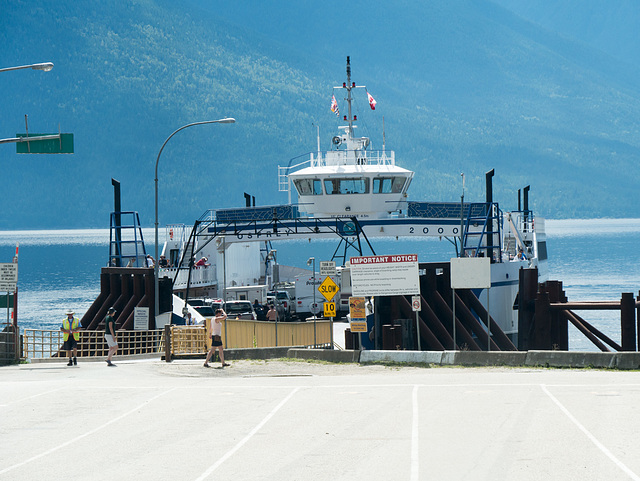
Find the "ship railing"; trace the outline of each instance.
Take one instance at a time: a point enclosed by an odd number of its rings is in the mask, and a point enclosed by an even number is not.
[[[31,359],[38,358],[66,357],[66,352],[62,350],[64,340],[62,331],[48,330],[25,329],[22,337],[23,353],[23,358]],[[158,354],[164,352],[164,344],[163,330],[137,330],[129,331],[117,330],[116,339],[119,345],[118,355]],[[98,357],[107,356],[109,348],[104,337],[104,331],[95,331],[81,331],[78,343],[78,357]]]
[[[524,234],[534,231],[535,218],[534,217],[533,211],[529,210],[524,211],[516,211],[512,212],[512,216],[514,219],[515,224],[521,233]]]
[[[193,266],[191,270],[191,275],[189,280],[189,272],[188,268],[183,268],[178,271],[178,268],[159,268],[159,277],[169,277],[175,280],[173,287],[174,289],[181,288],[186,288],[187,282],[188,280],[190,286],[206,286],[215,285],[217,281],[216,270],[215,265],[210,265],[206,266]]]
[[[170,242],[175,242],[181,245],[184,243],[187,236],[189,232],[187,226],[184,224],[167,224],[165,227],[165,239]]]
[[[317,154],[311,153],[309,161],[311,167],[320,167],[342,165],[395,165],[395,152],[391,151],[355,150],[338,150],[334,151],[318,152]]]
[[[406,208],[408,217],[455,219],[467,218],[468,216],[485,218],[487,214],[487,203],[466,203],[462,204],[459,202],[430,202],[408,201]]]
[[[215,212],[217,212],[213,209],[208,209],[199,217],[198,221],[205,222],[213,221],[215,218]]]
[[[229,223],[251,221],[262,221],[285,220],[294,219],[300,217],[298,206],[287,204],[282,205],[278,205],[251,207],[232,209],[222,209],[215,211],[215,220],[219,223]]]
[[[381,151],[365,150],[335,150],[337,151],[313,152],[296,157],[291,159],[288,166],[278,166],[278,187],[280,192],[289,192],[290,188],[288,176],[292,173],[307,167],[319,167],[345,165],[375,165],[379,166],[388,165],[395,165],[395,152],[383,150]],[[298,162],[298,160],[308,155],[310,157],[302,162]]]

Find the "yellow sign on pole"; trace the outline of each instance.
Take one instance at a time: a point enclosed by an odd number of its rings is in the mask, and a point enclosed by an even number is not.
[[[351,333],[352,332],[367,332],[367,325],[366,321],[351,321],[350,326]]]
[[[325,302],[324,304],[323,302],[324,312],[324,317],[327,318],[332,318],[336,316],[336,309],[335,302]]]
[[[326,277],[324,281],[318,286],[318,290],[325,298],[329,303],[334,297],[338,291],[338,287],[336,283],[330,277]]]
[[[349,297],[350,315],[351,319],[366,319],[366,309],[365,305],[366,301],[365,297]]]
[[[366,313],[366,297],[349,297],[350,315],[350,328],[351,332],[367,332]]]

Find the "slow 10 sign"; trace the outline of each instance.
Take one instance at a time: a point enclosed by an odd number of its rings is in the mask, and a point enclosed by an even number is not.
[[[323,296],[327,301],[331,301],[334,298],[338,291],[338,287],[336,283],[330,277],[326,277],[322,283],[318,286],[318,290]]]

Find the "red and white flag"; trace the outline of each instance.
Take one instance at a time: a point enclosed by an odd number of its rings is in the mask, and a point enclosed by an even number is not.
[[[372,95],[367,92],[367,96],[368,98],[369,104],[372,110],[375,110],[375,107],[377,103],[376,101],[372,96]]]
[[[339,116],[339,110],[337,102],[334,95],[333,97],[332,95],[331,107],[331,111],[337,115],[335,116]]]

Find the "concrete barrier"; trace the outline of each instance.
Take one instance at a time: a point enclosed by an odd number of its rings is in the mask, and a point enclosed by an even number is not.
[[[566,368],[585,368],[635,370],[640,370],[640,352],[603,352],[529,351],[416,351],[394,350],[383,351],[369,350],[340,350],[293,348],[289,347],[275,347],[273,348],[257,348],[225,349],[225,360],[293,358],[340,363],[395,363],[448,366],[520,366]],[[121,356],[116,355],[116,362],[121,359],[149,359],[158,358],[163,359],[161,354],[152,354]],[[66,362],[65,358],[46,358],[44,359],[32,359],[28,362],[48,362],[57,363]],[[175,359],[204,359],[204,354],[175,356]],[[103,362],[104,356],[99,357],[81,358],[81,362]]]
[[[617,359],[617,353],[597,352],[584,352],[583,365],[578,367],[589,368],[587,367],[600,368],[607,368],[611,369],[616,367]]]
[[[493,351],[489,352],[477,351],[456,351],[449,359],[453,358],[453,365],[472,366],[524,366],[527,352],[507,351]]]
[[[283,358],[288,356],[288,352],[291,348],[288,346],[284,347],[260,348],[248,348],[226,349],[224,351],[225,360],[254,359],[264,359]]]
[[[640,369],[640,352],[621,352],[616,354],[616,363],[615,367],[618,369],[624,369],[635,370]]]
[[[544,351],[527,351],[526,364],[528,366],[571,368],[584,368],[588,367],[601,368],[616,368],[616,357],[619,353],[607,352],[590,352]]]
[[[423,364],[434,364],[441,365],[443,352],[439,351],[386,351],[366,350],[361,352],[360,357],[360,363],[389,362],[400,363]]]
[[[323,360],[328,362],[395,363],[449,366],[517,366],[573,368],[640,369],[640,353],[616,353],[549,351],[416,351],[393,350],[383,351],[370,350],[356,351],[319,350],[305,349],[289,349],[287,356],[292,358]]]
[[[356,350],[340,350],[318,349],[297,349],[293,348],[288,350],[287,357],[293,358],[315,360],[321,360],[329,362],[334,362],[338,363],[342,362],[347,363],[358,363],[360,360],[360,351]]]

